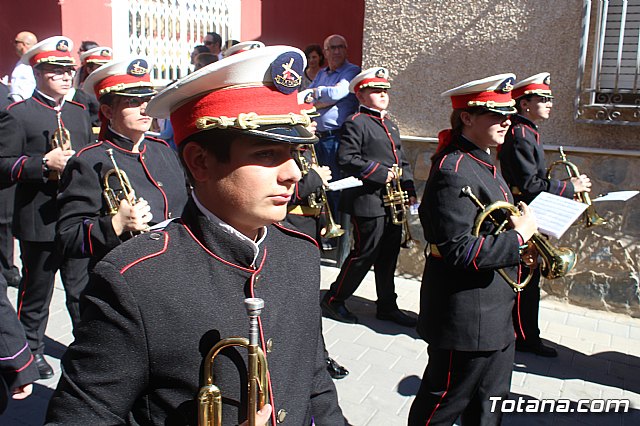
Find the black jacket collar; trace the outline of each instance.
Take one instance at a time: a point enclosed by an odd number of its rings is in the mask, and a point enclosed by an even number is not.
[[[130,153],[138,155],[138,153],[133,153],[134,142],[130,139],[122,135],[116,133],[109,128],[108,128],[105,134],[104,139],[110,143]],[[138,148],[141,154],[145,149],[145,141],[143,140]]]
[[[535,130],[537,131],[537,126],[535,123],[523,116],[518,114],[515,114],[511,116],[512,126],[518,124],[524,124],[531,127]]]

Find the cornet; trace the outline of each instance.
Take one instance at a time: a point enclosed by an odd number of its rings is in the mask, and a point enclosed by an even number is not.
[[[552,279],[564,276],[570,272],[576,264],[577,260],[575,252],[568,248],[563,247],[557,248],[553,247],[546,237],[537,232],[531,238],[529,242],[535,246],[542,259],[541,274],[548,279]],[[475,196],[469,186],[462,187],[462,193],[470,198],[481,210],[476,217],[472,231],[473,236],[479,236],[481,227],[484,221],[488,218],[497,226],[493,233],[494,235],[503,231],[508,223],[506,219],[500,224],[493,216],[492,213],[497,210],[506,210],[509,215],[519,216],[520,212],[518,208],[512,204],[505,201],[498,201],[486,206]],[[496,270],[512,288],[516,292],[521,291],[530,281],[533,275],[532,270],[523,282],[519,283],[509,277],[503,269]]]
[[[62,150],[68,150],[72,149],[70,132],[63,124],[61,118],[61,110],[57,109],[56,110],[57,128],[54,132],[51,138],[50,145],[52,150],[58,148]],[[59,180],[62,172],[56,172]]]
[[[213,363],[216,356],[225,348],[237,346],[246,348],[248,352],[248,369],[247,376],[248,408],[247,418],[249,426],[256,426],[256,412],[262,408],[268,399],[268,370],[267,361],[263,351],[259,345],[259,330],[258,319],[264,306],[264,301],[259,298],[246,298],[244,303],[250,323],[249,330],[249,338],[233,337],[223,339],[212,347],[205,358],[203,368],[204,386],[200,388],[198,396],[199,414],[198,426],[222,426],[222,394],[220,388],[214,384]]]
[[[586,227],[602,225],[606,224],[608,222],[597,213],[593,205],[588,192],[580,192],[575,194],[579,201],[587,205],[588,206],[583,216],[585,220]],[[554,162],[551,165],[547,170],[547,179],[551,178],[552,174],[553,168],[557,166],[564,165],[569,178],[574,177],[579,177],[580,173],[576,165],[568,160],[563,150],[563,146],[559,146],[559,151],[561,159]]]
[[[317,193],[310,194],[307,200],[309,207],[316,208],[320,208],[325,210],[327,217],[327,223],[325,227],[320,230],[320,235],[325,238],[336,238],[342,236],[345,232],[339,224],[335,223],[328,200],[326,193],[326,189],[322,186]],[[299,157],[303,176],[307,174],[313,164],[318,164],[318,162],[315,149],[313,145],[309,145],[311,154],[311,165],[301,153]]]
[[[412,238],[407,219],[407,205],[409,201],[408,192],[401,189],[401,182],[402,170],[397,164],[393,164],[392,171],[396,177],[385,185],[385,193],[383,196],[383,205],[389,207],[391,219],[393,224],[403,226],[404,234],[404,238],[401,244],[401,248],[413,248],[418,242]]]

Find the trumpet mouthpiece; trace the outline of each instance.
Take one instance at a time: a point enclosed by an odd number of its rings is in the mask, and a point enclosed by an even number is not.
[[[472,191],[470,187],[471,186],[464,186],[461,191],[462,191],[463,194],[467,196],[471,196],[472,195]]]
[[[264,300],[260,298],[244,298],[244,304],[247,312],[247,316],[254,317],[260,316],[261,312],[264,307]]]

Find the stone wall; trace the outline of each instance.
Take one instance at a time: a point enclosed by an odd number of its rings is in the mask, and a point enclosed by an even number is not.
[[[449,127],[450,101],[440,96],[443,91],[471,80],[511,71],[521,78],[545,71],[551,72],[555,101],[551,119],[540,127],[544,144],[627,151],[629,155],[578,154],[568,151],[569,159],[592,178],[594,194],[625,189],[639,189],[640,176],[639,137],[638,127],[575,123],[574,116],[583,2],[579,0],[556,1],[552,0],[479,0],[469,1],[447,0],[366,0],[362,67],[385,66],[390,69],[392,80],[390,113],[405,136],[435,137],[440,129]],[[604,203],[596,205],[598,212],[609,219],[609,225],[587,230],[579,225],[572,227],[559,243],[577,249],[580,262],[567,278],[544,282],[543,287],[548,293],[573,303],[640,316],[638,281],[640,258],[640,195],[626,203]],[[423,142],[406,142],[416,177],[419,196],[429,169],[429,158],[436,145]],[[409,276],[421,277],[425,259],[419,249],[402,250],[398,271]],[[417,216],[410,219],[414,239],[423,235]],[[557,152],[548,152],[548,162],[557,159]]]

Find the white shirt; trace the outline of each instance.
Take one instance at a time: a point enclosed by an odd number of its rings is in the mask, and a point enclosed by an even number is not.
[[[11,75],[10,96],[14,101],[18,101],[30,98],[32,95],[36,87],[36,83],[32,67],[19,61],[18,61]]]

